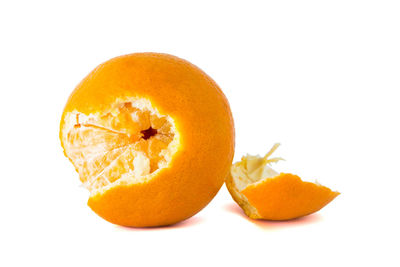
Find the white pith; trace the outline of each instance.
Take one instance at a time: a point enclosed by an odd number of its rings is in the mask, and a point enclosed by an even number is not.
[[[158,110],[153,106],[149,100],[141,98],[131,98],[127,99],[118,99],[115,103],[109,110],[101,113],[85,114],[75,111],[66,114],[61,136],[65,153],[71,161],[79,173],[82,181],[85,166],[93,164],[100,170],[103,166],[103,162],[94,159],[99,159],[99,156],[108,156],[109,165],[105,165],[101,172],[97,171],[93,178],[85,174],[86,180],[83,185],[93,194],[101,192],[113,186],[123,184],[141,183],[153,178],[160,170],[169,166],[173,156],[177,151],[179,147],[179,134],[177,130],[173,119],[167,115],[160,114]],[[128,103],[132,107],[138,109],[146,115],[150,114],[148,119],[150,127],[153,128],[151,117],[159,121],[165,121],[160,129],[155,128],[158,132],[156,134],[161,143],[164,139],[168,140],[164,142],[167,146],[158,153],[159,160],[156,169],[150,170],[150,157],[141,151],[136,151],[135,148],[139,141],[130,141],[131,133],[124,130],[120,131],[98,123],[105,116],[116,116],[117,109]],[[69,142],[68,136],[76,127],[80,130],[92,133],[94,138],[99,138],[100,141],[93,141],[93,138],[89,138],[87,142],[95,142],[96,146],[91,147],[90,151],[83,146],[81,148]],[[107,173],[110,172],[115,176],[116,174],[112,172],[113,165],[115,161],[120,161],[115,164],[123,164],[128,170],[127,172],[118,174],[118,178],[113,181],[107,180]],[[113,138],[117,140],[118,136],[123,136],[125,142],[121,142],[121,146],[117,143],[113,143]],[[139,115],[135,113],[131,113],[131,120],[139,123]],[[134,159],[124,163],[124,157],[128,155]],[[163,128],[167,129],[168,133],[167,137],[163,137],[164,132]],[[86,140],[79,139],[80,143],[85,144]],[[96,137],[96,132],[102,133]],[[132,165],[133,168],[126,167]],[[147,129],[139,129],[143,131]]]

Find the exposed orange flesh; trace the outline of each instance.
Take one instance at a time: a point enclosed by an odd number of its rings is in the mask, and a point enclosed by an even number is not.
[[[146,162],[141,162],[140,175],[150,174],[157,170],[163,158],[162,151],[166,149],[175,136],[171,123],[167,121],[165,116],[159,116],[150,113],[150,110],[143,110],[132,106],[132,102],[126,102],[122,103],[116,103],[114,107],[111,107],[109,112],[96,117],[85,118],[85,123],[78,112],[76,115],[76,121],[73,127],[67,132],[67,136],[65,150],[79,174],[81,180],[88,189],[91,190],[110,184],[120,178],[122,174],[130,172],[138,174],[138,166],[134,166],[135,159],[139,157]]]

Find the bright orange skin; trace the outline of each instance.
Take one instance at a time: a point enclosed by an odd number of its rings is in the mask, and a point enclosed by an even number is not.
[[[63,128],[65,114],[74,110],[86,114],[106,111],[118,99],[133,97],[145,98],[151,101],[152,105],[161,113],[172,117],[180,136],[180,148],[171,161],[169,168],[162,169],[150,182],[114,187],[102,193],[92,195],[87,202],[93,211],[108,221],[119,225],[141,227],[169,225],[191,217],[207,205],[217,193],[230,169],[234,153],[234,125],[228,101],[215,82],[200,69],[186,61],[170,55],[153,53],[137,53],[114,58],[100,65],[87,76],[75,89],[68,100],[62,118],[60,127]]]
[[[266,179],[259,183],[250,185],[244,189],[241,193],[244,194],[252,206],[256,208],[261,217],[268,220],[288,220],[311,214],[321,209],[341,193],[332,191],[327,187],[308,182],[304,182],[297,176],[292,174],[282,173],[273,178]]]

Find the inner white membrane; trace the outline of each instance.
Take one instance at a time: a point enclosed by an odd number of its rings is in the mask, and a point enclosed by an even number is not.
[[[91,114],[85,114],[75,111],[65,115],[65,125],[62,131],[62,138],[65,153],[75,167],[84,186],[91,192],[122,181],[131,182],[141,182],[152,177],[158,171],[168,166],[179,145],[179,134],[171,117],[159,113],[157,109],[152,106],[150,101],[141,98],[124,101],[117,101],[107,112]]]
[[[273,152],[278,148],[280,144],[276,143],[271,149],[264,157],[248,155],[242,157],[241,161],[237,162],[231,166],[231,175],[232,179],[233,187],[229,187],[230,192],[231,192],[237,201],[241,202],[241,205],[246,206],[245,212],[249,211],[250,213],[248,215],[253,218],[257,218],[260,217],[257,210],[251,205],[245,195],[241,193],[244,189],[250,185],[260,183],[266,179],[275,177],[280,174],[270,167],[271,163],[277,162],[284,159],[278,157],[270,158]]]
[[[234,181],[235,185],[239,192],[246,188],[248,185],[256,183],[268,178],[276,177],[279,173],[270,167],[270,163],[277,162],[284,159],[278,157],[270,158],[271,154],[279,147],[279,144],[275,144],[271,149],[264,157],[248,155],[242,157],[241,161],[234,164],[231,168],[231,174]]]

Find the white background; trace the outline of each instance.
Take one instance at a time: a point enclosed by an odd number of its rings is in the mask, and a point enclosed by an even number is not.
[[[301,266],[326,266],[371,264],[375,266],[399,266],[399,228],[400,96],[400,1],[341,0],[331,1],[204,1],[0,1],[0,111],[1,117],[0,266]],[[81,79],[98,64],[118,55],[143,51],[165,52],[187,59],[201,68],[217,81],[230,101],[236,128],[236,161],[245,153],[264,154],[276,141],[283,144],[276,154],[287,160],[277,165],[277,170],[297,173],[306,180],[317,181],[343,193],[320,212],[302,219],[288,222],[267,222],[248,220],[231,199],[224,185],[214,200],[202,211],[190,219],[171,227],[148,229],[132,229],[115,226],[101,219],[86,206],[88,192],[80,186],[78,177],[69,161],[63,156],[58,137],[59,120],[67,97]]]

